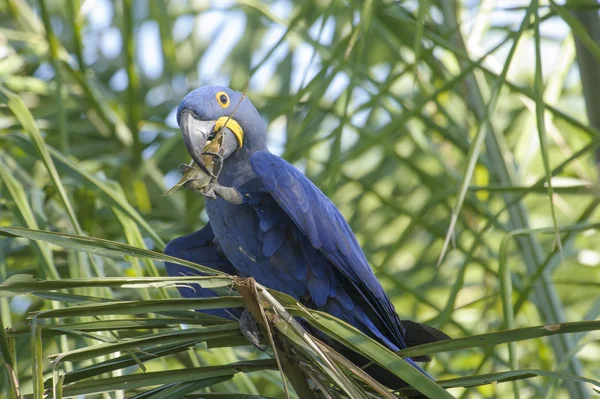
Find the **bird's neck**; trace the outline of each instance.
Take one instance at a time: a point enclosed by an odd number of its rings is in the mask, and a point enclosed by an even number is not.
[[[249,147],[240,149],[227,159],[225,161],[221,172],[218,179],[219,183],[223,186],[234,187],[238,188],[255,177],[256,176],[251,167],[250,159],[253,154],[258,151],[268,151],[265,145],[258,149],[254,149]]]

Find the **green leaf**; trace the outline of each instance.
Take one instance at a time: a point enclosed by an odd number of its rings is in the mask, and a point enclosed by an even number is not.
[[[74,317],[89,316],[138,314],[147,313],[155,313],[180,310],[207,309],[217,309],[242,306],[245,304],[240,296],[232,297],[221,297],[190,299],[143,300],[141,301],[113,301],[109,303],[90,304],[75,306],[67,308],[48,310],[35,313],[36,318]]]
[[[443,388],[454,388],[463,387],[467,388],[497,383],[509,382],[541,376],[549,378],[564,379],[585,382],[595,386],[600,386],[598,382],[592,379],[572,375],[568,373],[544,370],[527,369],[515,371],[508,371],[471,376],[439,381],[438,382]],[[398,391],[410,397],[418,393],[411,388],[403,388]]]
[[[0,227],[0,234],[8,236],[28,238],[32,240],[47,242],[56,245],[69,249],[86,252],[90,254],[106,256],[122,260],[126,260],[130,256],[170,262],[178,264],[202,271],[211,275],[226,275],[223,273],[191,262],[166,255],[153,251],[134,247],[113,241],[103,239],[53,232],[13,227]]]
[[[255,361],[240,362],[226,365],[183,369],[138,374],[84,381],[71,384],[63,388],[63,395],[70,396],[87,395],[118,390],[127,390],[161,384],[181,382],[196,381],[204,379],[211,379],[219,377],[232,376],[240,372],[247,373],[272,369],[276,367],[273,360],[257,360]],[[214,380],[210,383],[215,383]]]
[[[495,345],[548,336],[578,332],[583,332],[600,330],[600,321],[585,321],[583,322],[564,323],[522,328],[483,334],[467,337],[435,342],[416,346],[401,350],[397,353],[404,357],[411,357],[448,351],[459,350]]]
[[[129,355],[123,355],[118,357],[91,365],[92,366],[83,367],[64,374],[64,383],[67,384],[103,374],[116,370],[123,369],[137,364],[136,360]],[[139,361],[144,362],[175,354],[187,350],[196,343],[185,343],[183,344],[161,345],[157,347],[145,349],[143,353],[139,353],[137,357]],[[45,380],[45,388],[52,388],[52,379]]]
[[[72,279],[41,281],[36,279],[31,275],[13,275],[0,284],[0,297],[12,295],[19,293],[26,293],[65,289],[99,287],[128,288],[142,289],[145,288],[161,288],[183,286],[193,284],[197,284],[202,287],[211,289],[231,286],[232,282],[231,277],[209,276],[156,277],[144,278],[111,278],[109,277],[101,278]]]
[[[231,335],[240,334],[238,323],[228,323],[220,325],[205,327],[200,327],[178,331],[171,331],[160,334],[150,334],[145,336],[113,342],[102,343],[51,356],[57,362],[62,362],[67,361],[72,362],[79,361],[125,350],[135,349],[140,350],[153,347],[158,344],[162,345],[175,344],[195,344],[213,338]]]
[[[313,311],[308,315],[305,318],[309,323],[333,338],[375,362],[402,379],[423,394],[430,397],[443,398],[452,398],[452,396],[434,382],[419,371],[410,365],[404,360],[380,344],[360,332],[353,327],[341,321],[326,313]]]

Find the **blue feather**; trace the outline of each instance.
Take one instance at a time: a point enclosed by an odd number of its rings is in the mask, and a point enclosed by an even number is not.
[[[283,230],[280,226],[276,226],[267,231],[263,237],[263,241],[262,254],[267,257],[271,257],[282,245],[285,239],[285,235],[282,230]]]
[[[326,303],[329,296],[329,286],[330,282],[329,279],[323,278],[318,278],[314,276],[308,278],[308,290],[310,294],[312,300],[317,307],[323,307]]]
[[[189,235],[177,238],[169,242],[166,247],[164,253],[168,255],[193,262],[230,274],[235,274],[235,269],[227,259],[219,253],[218,247],[214,241],[215,237],[211,225],[207,224],[203,229]],[[217,295],[213,291],[203,288],[197,284],[191,284],[186,286],[179,286],[178,289],[181,295],[185,298],[203,298],[214,297]],[[195,269],[165,261],[165,267],[169,275],[174,277],[199,275],[198,276],[207,275]],[[242,312],[240,308],[233,309],[223,309],[201,310],[205,313],[229,319],[235,318],[239,318]]]
[[[395,347],[400,348],[406,347],[403,337],[403,327],[392,305],[372,271],[351,229],[335,205],[309,180],[288,162],[268,152],[258,151],[250,159],[252,169],[278,204],[308,238],[313,248],[319,249],[328,260],[330,265],[349,281],[358,294],[362,296],[362,302],[376,318],[377,327],[371,322],[374,335],[383,337]]]

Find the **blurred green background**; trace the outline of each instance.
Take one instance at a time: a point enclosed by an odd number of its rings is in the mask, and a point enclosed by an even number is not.
[[[353,228],[371,264],[401,317],[429,323],[456,338],[511,328],[598,319],[600,312],[600,251],[597,149],[600,144],[600,24],[597,1],[439,0],[405,1],[301,1],[1,0],[0,13],[0,225],[28,227],[108,239],[159,251],[173,238],[200,229],[206,222],[201,195],[181,190],[171,196],[162,195],[181,177],[176,166],[189,161],[175,122],[175,108],[186,93],[205,84],[223,84],[242,91],[249,77],[248,94],[268,125],[269,149],[296,165],[336,203]],[[600,336],[597,331],[522,341],[515,344],[437,354],[428,370],[438,379],[517,369],[551,370],[594,379],[600,375]],[[91,256],[52,245],[0,237],[0,281],[14,274],[32,274],[42,279],[130,276],[164,274],[162,263]],[[512,398],[517,390],[523,398],[586,398],[595,395],[588,384],[539,376],[520,382],[450,390],[455,397]],[[239,376],[210,388],[219,392],[242,392],[284,397],[278,373],[269,371]],[[18,325],[29,312],[61,305],[33,295],[0,299],[4,327]],[[31,356],[28,337],[15,334],[18,375],[25,393],[31,392]],[[71,293],[124,300],[156,297],[156,292],[97,289]],[[248,355],[248,348],[202,350],[201,362],[213,365]],[[32,114],[45,144],[34,140],[24,120],[27,111],[4,105],[17,95]],[[148,367],[173,369],[187,365],[178,357]],[[39,145],[47,149],[58,172],[54,175],[40,154]],[[57,339],[46,347],[47,354],[60,352]],[[0,374],[0,386],[8,387],[7,375]]]

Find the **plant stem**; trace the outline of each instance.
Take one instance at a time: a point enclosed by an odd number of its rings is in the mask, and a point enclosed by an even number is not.
[[[600,86],[600,62],[582,42],[579,37],[575,34],[575,42],[578,66],[580,71],[583,94],[585,99],[587,115],[590,125],[596,128],[600,128],[600,92],[597,91]],[[590,38],[600,46],[600,19],[597,8],[592,10],[576,10],[572,13],[578,21],[582,24]],[[600,169],[600,148],[595,153],[595,157],[597,165]]]

